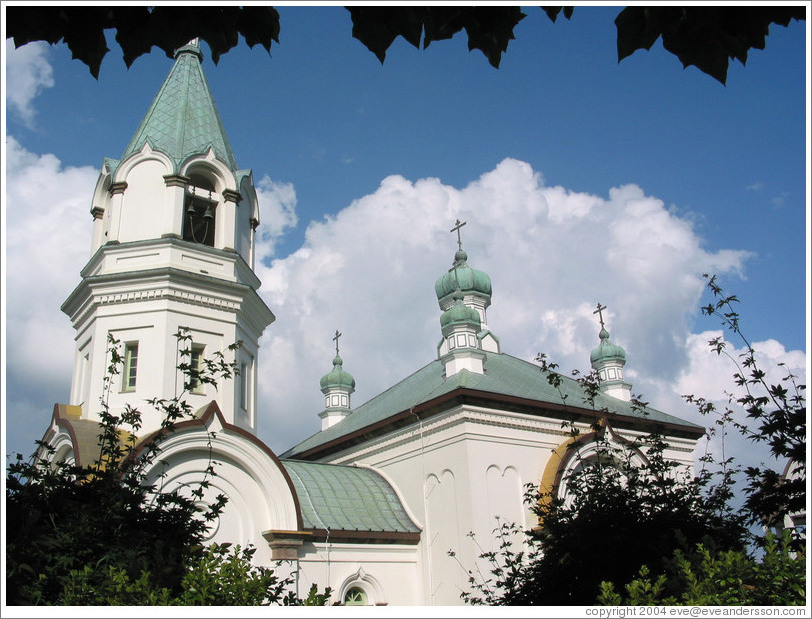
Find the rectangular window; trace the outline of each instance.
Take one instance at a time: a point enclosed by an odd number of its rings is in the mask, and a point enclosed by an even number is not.
[[[202,365],[202,361],[204,353],[204,346],[193,346],[191,352],[190,364],[189,389],[191,393],[203,393],[203,384],[199,378]]]
[[[244,361],[240,363],[240,406],[243,411],[248,409],[249,384],[248,367]]]
[[[122,391],[134,391],[136,387],[138,356],[138,342],[134,343],[129,343],[125,345],[124,365],[124,374],[122,383],[123,387]]]

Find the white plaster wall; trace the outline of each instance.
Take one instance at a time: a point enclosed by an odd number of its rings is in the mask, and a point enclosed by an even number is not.
[[[538,487],[554,449],[568,439],[568,432],[560,428],[560,421],[473,407],[456,409],[348,452],[340,454],[331,461],[371,466],[381,471],[392,483],[423,530],[420,547],[423,596],[426,604],[460,604],[459,590],[470,590],[467,570],[489,576],[488,565],[478,558],[481,553],[499,548],[493,532],[500,522],[515,522],[524,528],[536,525],[535,517],[523,502],[525,485],[530,483]],[[675,441],[676,448],[668,451],[667,456],[684,463],[690,463],[693,441]],[[448,557],[448,550],[456,552],[456,557]]]
[[[257,550],[254,559],[254,564],[274,567],[269,546],[261,534],[268,530],[297,530],[297,524],[294,498],[282,471],[272,457],[257,444],[239,435],[223,429],[218,419],[212,419],[207,431],[216,434],[209,445],[210,435],[201,427],[191,430],[180,431],[163,443],[160,455],[148,478],[168,490],[179,489],[190,498],[192,489],[196,488],[211,460],[216,461],[216,476],[209,478],[211,486],[204,490],[203,501],[210,504],[219,493],[227,497],[226,507],[212,527],[206,542],[239,544],[242,548],[252,544]],[[157,478],[162,474],[166,474],[162,481]]]
[[[374,605],[406,605],[423,604],[419,579],[419,555],[417,547],[410,545],[334,543],[319,542],[305,544],[300,550],[298,590],[301,597],[305,595],[314,582],[321,591],[328,585],[334,590],[330,603],[341,600],[344,592],[352,585],[361,586],[367,593],[369,602]]]
[[[170,196],[162,176],[170,173],[162,161],[155,159],[146,159],[131,169],[126,179],[127,187],[123,195],[121,216],[118,240],[122,242],[153,238],[160,238],[162,234],[172,232],[172,209],[167,200]]]
[[[253,269],[251,244],[252,236],[250,220],[256,215],[259,216],[259,211],[256,198],[256,192],[252,183],[252,176],[247,176],[242,181],[240,189],[241,198],[236,207],[235,249]]]
[[[180,327],[188,327],[195,343],[205,345],[204,355],[210,356],[216,351],[224,351],[229,362],[234,356],[224,349],[240,338],[233,314],[166,299],[155,300],[129,304],[104,305],[99,307],[93,321],[94,338],[89,366],[89,381],[87,397],[83,399],[81,392],[72,393],[71,402],[83,405],[83,418],[98,420],[100,398],[104,396],[103,381],[110,359],[107,353],[106,335],[110,333],[121,342],[120,349],[122,353],[127,342],[138,342],[138,363],[136,388],[130,392],[122,390],[122,375],[115,376],[107,399],[112,412],[119,412],[128,404],[137,407],[142,412],[144,425],[140,434],[144,435],[158,428],[161,421],[160,413],[146,402],[152,398],[171,398],[182,392],[183,378],[176,368],[179,361],[175,335]],[[194,410],[216,399],[228,422],[250,430],[254,415],[253,407],[248,411],[237,411],[235,405],[238,397],[234,380],[222,380],[217,388],[206,384],[201,393],[187,393],[186,400]],[[239,354],[255,354],[256,344],[249,341],[246,349]]]
[[[424,530],[421,540],[422,579],[424,603],[442,605],[460,604],[459,592],[469,588],[467,570],[483,569],[478,558],[481,553],[495,548],[493,530],[497,525],[495,514],[518,522],[526,527],[532,518],[522,503],[524,483],[538,483],[552,449],[563,440],[555,423],[548,423],[549,430],[535,418],[501,412],[501,421],[491,412],[458,409],[422,423],[422,434],[419,426],[400,433],[395,437],[352,455],[344,454],[340,459],[346,462],[352,460],[378,469],[391,480]],[[448,550],[455,551],[456,557],[449,557]]]

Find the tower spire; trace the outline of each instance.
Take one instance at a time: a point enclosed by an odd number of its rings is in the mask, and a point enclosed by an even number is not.
[[[322,420],[322,430],[338,423],[351,413],[350,402],[350,396],[354,391],[355,381],[351,374],[343,369],[343,361],[339,354],[339,338],[343,335],[337,329],[332,339],[335,343],[336,354],[333,360],[333,369],[327,374],[321,378],[320,384],[321,390],[325,397],[325,408],[319,415]]]
[[[626,360],[626,354],[623,348],[611,342],[609,333],[605,326],[605,321],[601,312],[607,308],[599,302],[593,314],[598,314],[601,327],[599,334],[600,344],[592,351],[590,359],[592,368],[598,372],[601,390],[608,395],[627,401],[631,400],[631,385],[623,381],[623,370]]]
[[[435,281],[435,291],[440,308],[444,312],[450,309],[455,305],[457,291],[461,292],[462,303],[475,311],[479,316],[480,328],[479,335],[482,349],[491,352],[500,352],[498,338],[488,330],[486,309],[490,306],[492,290],[490,277],[485,272],[472,268],[468,264],[468,254],[462,249],[461,230],[467,223],[458,218],[449,232],[456,232],[458,248],[455,254],[453,263],[446,273]]]
[[[166,379],[176,375],[177,331],[186,328],[192,340],[192,361],[206,358],[231,342],[243,341],[233,358],[239,373],[219,389],[200,383],[188,394],[195,408],[215,399],[225,421],[256,434],[257,357],[260,337],[275,316],[256,292],[261,283],[253,270],[254,230],[258,215],[257,197],[250,170],[238,170],[202,68],[199,43],[194,40],[176,51],[174,63],[120,160],[105,159],[92,198],[93,229],[90,261],[82,273],[82,280],[62,306],[77,334],[71,402],[82,407],[82,419],[98,421],[95,403],[100,398],[108,365],[105,350],[109,334],[121,342],[126,364],[118,387],[109,396],[109,410],[119,412],[131,402],[162,394],[173,388]],[[161,419],[154,409],[145,413],[139,435],[145,435],[160,427]]]
[[[207,153],[211,148],[217,158],[235,173],[238,167],[202,67],[203,55],[197,38],[193,40],[175,51],[175,63],[124,152],[121,161],[138,152],[148,143],[152,150],[161,152],[170,157],[175,167],[179,168],[189,156]]]

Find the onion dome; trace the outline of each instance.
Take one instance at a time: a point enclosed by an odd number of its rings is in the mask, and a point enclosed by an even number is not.
[[[473,293],[490,299],[492,288],[490,277],[482,271],[474,269],[467,265],[467,253],[461,248],[456,252],[454,262],[448,272],[439,278],[435,284],[435,290],[438,300],[441,301],[454,293],[458,286],[463,294]]]
[[[321,390],[324,392],[329,389],[338,388],[346,390],[350,393],[354,392],[355,383],[355,379],[347,372],[342,368],[343,362],[340,356],[337,354],[333,361],[333,370],[321,378],[320,383]]]
[[[454,293],[454,304],[441,315],[440,320],[441,327],[444,333],[448,329],[458,326],[469,326],[478,332],[481,326],[481,322],[478,312],[473,308],[462,303],[463,294],[458,286]]]
[[[626,357],[625,350],[621,347],[612,343],[609,338],[610,334],[603,326],[599,335],[601,342],[591,353],[590,360],[593,367],[604,364],[608,362],[618,362],[625,365]]]

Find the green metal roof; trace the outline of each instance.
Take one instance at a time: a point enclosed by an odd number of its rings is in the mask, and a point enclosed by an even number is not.
[[[198,45],[193,42],[177,51],[175,63],[122,156],[121,161],[138,151],[148,142],[153,150],[158,150],[169,156],[177,169],[189,157],[196,154],[205,154],[211,146],[217,158],[233,171],[237,171],[236,161],[201,65],[202,54]]]
[[[454,294],[455,303],[440,316],[440,324],[445,336],[447,333],[446,329],[459,325],[467,325],[474,328],[478,333],[481,325],[479,315],[476,310],[462,303],[463,296],[460,288],[457,288]]]
[[[281,460],[290,476],[299,499],[304,528],[352,531],[419,533],[419,529],[410,519],[390,484],[378,473],[370,469],[292,460]]]
[[[464,293],[472,292],[483,296],[490,297],[492,293],[492,285],[489,276],[482,271],[470,267],[467,263],[467,253],[460,248],[455,255],[455,259],[449,271],[439,278],[435,284],[435,290],[438,301],[454,293],[458,286]]]
[[[590,359],[593,366],[597,363],[604,361],[620,361],[625,363],[626,358],[626,354],[624,349],[618,345],[613,344],[610,340],[610,333],[604,328],[602,328],[599,335],[601,341],[599,345],[592,351]]]
[[[332,387],[344,388],[352,393],[356,384],[354,379],[351,374],[343,370],[343,361],[337,353],[333,361],[333,370],[321,378],[320,382],[320,386],[323,391]]]
[[[508,396],[557,405],[562,405],[561,394],[550,385],[538,365],[502,353],[488,353],[484,363],[485,374],[472,373],[466,370],[445,378],[443,362],[435,360],[384,392],[358,407],[340,422],[315,434],[284,453],[282,457],[291,457],[381,422],[392,416],[449,393],[459,388],[465,388],[489,394]],[[619,415],[643,420],[643,414],[632,407],[630,403],[600,393],[594,402],[597,408],[605,407]],[[586,408],[583,401],[584,393],[577,381],[562,374],[561,391],[566,397],[567,407]],[[651,421],[677,425],[694,432],[702,431],[703,427],[650,408],[646,408],[646,418]]]

